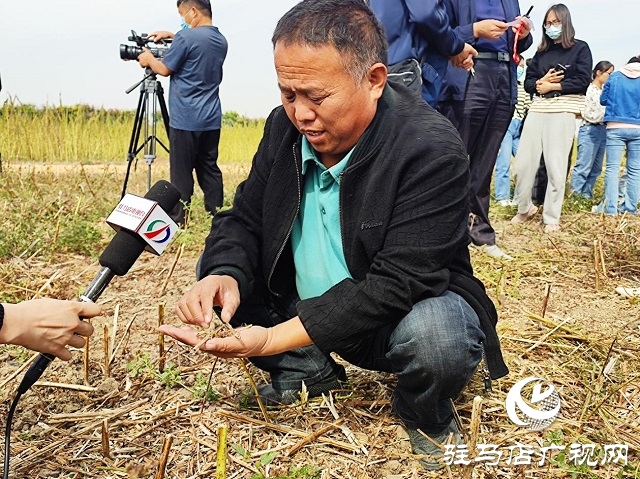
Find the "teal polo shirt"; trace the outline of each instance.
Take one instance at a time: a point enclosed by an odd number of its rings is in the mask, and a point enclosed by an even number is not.
[[[346,278],[351,278],[344,255],[342,243],[339,202],[340,176],[347,164],[352,153],[353,149],[338,163],[330,168],[326,168],[318,158],[316,153],[304,136],[302,142],[302,164],[303,186],[300,210],[294,222],[291,238],[296,272],[296,285],[301,300],[320,296],[334,285]]]

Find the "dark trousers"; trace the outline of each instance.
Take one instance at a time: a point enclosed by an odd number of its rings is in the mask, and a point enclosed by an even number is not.
[[[482,356],[482,343],[485,339],[478,317],[469,304],[453,292],[446,291],[439,296],[425,299],[413,305],[412,311],[400,321],[386,325],[354,339],[352,343],[335,351],[341,358],[361,368],[392,373],[397,377],[397,386],[393,393],[392,408],[409,428],[420,428],[426,432],[441,432],[452,420],[452,412],[449,399],[457,397],[470,380]],[[269,373],[275,389],[300,389],[303,380],[308,387],[332,376],[344,378],[344,370],[329,354],[321,352],[314,344],[272,356],[249,358],[257,367]],[[231,322],[234,327],[249,324],[271,327],[296,316],[295,302],[275,304],[261,299],[254,295],[243,300]]]
[[[460,101],[453,100],[441,102],[438,106],[439,111],[451,121],[460,134],[469,155],[470,163],[470,235],[474,245],[495,245],[495,232],[489,221],[490,185],[496,159],[503,138],[509,126],[514,110],[511,94],[509,63],[480,59],[475,62],[475,75],[470,75],[464,100]]]
[[[220,130],[200,131],[188,131],[170,128],[170,181],[181,193],[181,201],[170,213],[171,218],[180,225],[184,224],[185,218],[185,205],[189,206],[194,190],[194,184],[193,171],[195,170],[198,183],[204,194],[204,204],[207,211],[212,214],[223,204],[223,180],[221,171],[217,165]]]

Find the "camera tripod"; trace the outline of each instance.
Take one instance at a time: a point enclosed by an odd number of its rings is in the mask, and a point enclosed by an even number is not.
[[[143,79],[126,90],[127,95],[140,85],[140,95],[137,108],[127,156],[128,164],[122,191],[121,198],[125,196],[132,163],[140,152],[144,150],[143,158],[148,166],[147,179],[147,191],[151,186],[151,167],[156,157],[156,142],[169,154],[169,149],[156,137],[157,109],[157,104],[159,104],[165,130],[169,135],[169,117],[167,107],[164,99],[162,86],[154,71],[147,67]],[[144,141],[139,145],[141,131],[144,136]]]

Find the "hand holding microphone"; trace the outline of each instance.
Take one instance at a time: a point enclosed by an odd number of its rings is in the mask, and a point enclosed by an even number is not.
[[[148,245],[141,232],[124,229],[120,229],[100,257],[99,262],[102,267],[85,291],[80,297],[77,310],[82,317],[85,309],[88,313],[87,318],[97,309],[99,314],[99,307],[91,304],[95,302],[106,288],[115,275],[122,276],[126,274]],[[180,193],[172,184],[164,180],[160,180],[152,186],[144,198],[156,202],[163,212],[171,211],[180,199]],[[23,394],[37,381],[53,359],[58,355],[54,350],[40,355],[26,373],[18,388],[18,393]],[[84,343],[84,338],[73,339],[72,345]],[[170,238],[170,232],[165,228],[166,233],[165,242]],[[58,356],[64,359],[65,353],[59,350],[55,350],[63,356]],[[79,332],[89,332],[89,328],[82,328]],[[81,303],[90,303],[85,306]]]
[[[93,326],[79,318],[90,318],[100,314],[101,308],[96,304],[50,299],[36,299],[14,304],[3,304],[4,312],[3,324],[0,330],[0,343],[19,345],[35,351],[52,355],[64,360],[71,360],[71,354],[66,346],[79,348],[84,346],[85,338],[93,333]]]

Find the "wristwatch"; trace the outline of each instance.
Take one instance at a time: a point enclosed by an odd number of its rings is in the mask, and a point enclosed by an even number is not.
[[[4,307],[1,302],[0,305],[0,329],[1,329],[3,325],[4,315]]]

